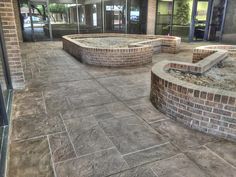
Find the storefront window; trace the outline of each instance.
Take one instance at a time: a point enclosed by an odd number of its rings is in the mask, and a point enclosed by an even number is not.
[[[173,4],[173,0],[166,1],[164,0],[158,0],[157,9],[156,29],[156,34],[161,35],[167,35],[171,33],[172,21]]]
[[[98,33],[102,32],[102,27],[103,23],[102,16],[102,2],[100,1],[92,1],[86,2],[85,0],[85,3],[81,5],[79,5],[78,14],[79,12],[79,22],[80,26],[79,29],[79,33]]]
[[[50,40],[50,36],[47,33],[49,29],[48,27],[49,23],[48,12],[47,6],[47,2],[41,1],[40,2],[34,1],[30,1],[20,0],[20,18],[22,26],[24,41],[37,41]]]
[[[77,14],[77,5],[75,1],[73,1],[65,3],[61,3],[61,1],[56,2],[55,0],[49,2],[53,2],[54,3],[50,3],[48,8],[51,25],[52,33],[53,38],[61,38],[63,35],[74,34],[78,33]],[[49,25],[45,25],[44,29],[46,34],[49,35]]]
[[[82,33],[91,33],[112,32],[141,34],[146,33],[147,11],[147,1],[139,0],[91,0],[87,1],[75,0],[43,0],[39,1],[35,0],[20,0],[22,23],[22,28],[24,33],[25,41],[35,41],[55,39],[60,38],[64,35]]]
[[[124,0],[112,0],[108,1],[104,1],[104,7],[105,5],[104,12],[105,28],[105,32],[126,32],[126,19],[127,21],[126,1]]]
[[[193,0],[174,0],[176,1],[170,0],[158,0],[157,9],[157,15],[156,30],[156,34],[161,35],[174,35],[182,37],[182,38],[187,40],[188,39],[190,26],[191,18],[192,6]]]
[[[192,12],[193,0],[175,0],[173,14],[173,22],[172,31],[172,35],[179,36],[184,40],[188,40],[190,30],[191,18]]]
[[[224,11],[224,4],[225,0],[218,0],[214,1],[214,5],[212,6],[213,1],[203,0],[158,0],[157,3],[156,34],[163,35],[169,35],[180,36],[183,41],[202,40],[208,40],[213,38],[216,39],[217,33],[213,31],[222,29],[222,19]],[[219,24],[217,26],[217,20]],[[213,10],[211,13],[211,8]],[[218,4],[218,6],[215,5]]]
[[[146,33],[146,29],[147,13],[147,3],[146,1],[138,0],[130,0],[127,5],[129,10],[128,11],[128,33],[135,34],[141,34]]]

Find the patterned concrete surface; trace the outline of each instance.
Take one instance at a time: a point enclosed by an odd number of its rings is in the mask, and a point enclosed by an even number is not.
[[[164,54],[154,55],[153,64],[137,68],[127,68],[119,69],[101,68],[83,65],[62,50],[62,42],[40,42],[38,43],[23,43],[22,51],[25,74],[27,82],[27,88],[23,91],[15,93],[14,104],[14,115],[12,121],[12,129],[9,166],[9,177],[133,177],[236,177],[236,144],[215,138],[187,128],[180,124],[169,119],[154,108],[149,101],[150,75],[151,66],[155,63],[165,59],[191,62],[191,49],[199,44],[184,44],[180,53],[176,55],[170,54]]]

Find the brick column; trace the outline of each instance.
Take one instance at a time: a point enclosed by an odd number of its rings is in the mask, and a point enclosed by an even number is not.
[[[17,33],[19,41],[19,42],[23,42],[22,31],[21,26],[21,22],[19,14],[20,14],[20,10],[18,6],[18,0],[13,0],[13,6],[14,10],[15,18],[17,29]]]
[[[148,0],[147,19],[147,34],[153,35],[154,33],[155,35],[155,29],[156,15],[157,5],[156,7],[157,3],[157,0]]]
[[[20,14],[15,14],[14,8],[13,5],[13,0],[1,0],[0,3],[0,17],[2,21],[3,33],[7,51],[9,65],[11,74],[12,82],[14,89],[20,89],[24,88],[24,76],[22,64],[21,57],[19,42],[18,36],[16,22],[16,18],[14,18]]]

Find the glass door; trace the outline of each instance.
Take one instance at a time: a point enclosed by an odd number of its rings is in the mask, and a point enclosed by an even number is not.
[[[78,26],[77,14],[78,8],[76,1],[66,1],[54,0],[50,0],[49,3],[48,9],[49,11],[49,20],[51,24],[52,36],[55,39],[60,38],[65,35],[73,34],[77,34],[79,29]],[[47,34],[48,34],[50,30],[49,31],[48,25],[44,25],[47,26]]]
[[[48,14],[48,5],[46,0],[45,1],[29,0],[21,0],[20,3],[20,16],[22,27],[24,41],[45,41],[50,40],[50,30]]]
[[[33,34],[33,40],[36,41],[45,41],[50,40],[50,29],[48,13],[48,6],[46,2],[40,2],[40,3],[36,1],[30,1],[30,18],[31,27]]]
[[[102,0],[96,0],[98,1],[92,0],[94,1],[85,1],[85,3],[80,5],[79,6],[78,12],[79,22],[79,33],[101,33],[103,30],[103,24],[102,5]]]
[[[192,13],[192,29],[191,33],[190,40],[195,40],[195,41],[199,40],[203,40],[207,39],[208,32],[209,22],[210,15],[211,5],[210,5],[208,0],[194,0],[194,3]]]
[[[188,41],[189,39],[190,26],[191,22],[191,17],[193,2],[193,0],[174,0],[173,20],[171,35],[178,36],[184,41]]]
[[[128,33],[133,34],[144,34],[146,33],[146,29],[147,13],[147,1],[137,0],[130,0],[127,5],[128,9]]]
[[[193,2],[193,0],[158,0],[157,3],[156,25],[156,34],[159,35],[173,35],[181,37],[183,41],[185,41],[189,40],[190,27],[191,21],[191,17]]]
[[[126,1],[124,0],[111,0],[109,1],[104,1],[104,14],[105,30],[103,31],[108,32],[118,32],[125,33],[127,29],[125,28],[127,27],[126,22],[127,18]]]
[[[159,4],[157,4],[156,27],[156,34],[161,35],[166,35],[171,34],[173,18],[173,4],[174,6],[173,0],[158,0],[157,3]]]

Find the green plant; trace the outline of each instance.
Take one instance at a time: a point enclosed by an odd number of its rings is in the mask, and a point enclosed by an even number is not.
[[[63,4],[50,4],[49,7],[49,11],[52,13],[60,13],[61,14],[66,12],[66,6]]]
[[[190,7],[188,1],[189,0],[177,0],[177,4],[176,19],[177,23],[181,25],[185,25],[188,24],[189,20],[189,15]]]

